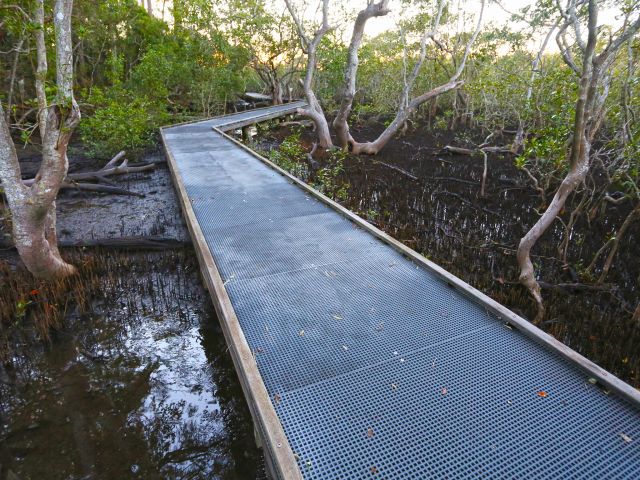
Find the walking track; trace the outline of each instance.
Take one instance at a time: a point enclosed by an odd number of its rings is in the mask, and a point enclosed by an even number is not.
[[[281,478],[335,479],[378,478],[640,478],[640,393],[476,290],[269,163],[222,133],[230,130],[291,113],[303,102],[219,117],[211,120],[162,128],[162,136],[187,223],[194,239],[204,278],[211,293],[273,476]]]

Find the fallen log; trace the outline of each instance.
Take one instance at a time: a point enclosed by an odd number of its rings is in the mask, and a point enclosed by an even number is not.
[[[297,120],[295,121],[287,121],[280,123],[280,127],[298,126],[307,128],[313,126],[313,122],[309,120]]]
[[[547,282],[539,281],[540,287],[543,289],[567,294],[580,291],[595,292],[611,292],[613,286],[610,284],[595,284],[573,283],[562,283],[554,284]]]
[[[473,155],[479,154],[479,151],[475,149],[470,149],[459,147],[457,147],[448,145],[444,147],[444,150],[448,152],[453,153],[472,156]]]
[[[127,237],[122,237],[84,240],[60,240],[57,245],[62,248],[99,248],[161,250],[179,248],[192,245],[191,240],[181,240],[169,237],[153,236],[131,236]],[[14,249],[13,243],[7,240],[0,239],[0,248],[5,249]]]
[[[91,183],[64,182],[60,185],[60,189],[72,189],[86,191],[90,191],[102,193],[106,193],[120,195],[124,195],[135,196],[139,198],[144,198],[146,195],[139,193],[113,186],[107,185],[102,185]]]
[[[246,100],[256,102],[261,102],[272,101],[272,96],[256,92],[246,92],[238,96],[244,100]]]
[[[158,162],[138,164],[129,166],[127,159],[124,159],[120,165],[116,163],[124,156],[125,152],[120,152],[101,169],[97,171],[87,172],[83,172],[68,174],[65,178],[64,183],[69,183],[75,181],[83,181],[91,180],[100,181],[109,176],[143,172],[153,170]],[[35,182],[35,178],[23,180],[23,183],[27,186],[31,186]]]
[[[448,145],[444,147],[444,150],[448,152],[453,153],[464,155],[481,155],[483,151],[487,153],[511,153],[511,150],[507,148],[498,146],[488,146],[480,147],[476,149],[470,149]]]

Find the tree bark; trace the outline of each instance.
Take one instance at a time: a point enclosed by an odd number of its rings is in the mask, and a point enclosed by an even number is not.
[[[350,150],[355,154],[375,155],[391,140],[420,105],[442,94],[460,87],[464,83],[461,81],[453,81],[435,88],[428,92],[412,100],[408,107],[399,109],[393,121],[380,135],[376,140],[369,142],[365,142],[361,143],[351,139],[350,144]]]
[[[535,272],[530,255],[533,247],[554,221],[563,208],[568,197],[585,178],[589,168],[590,144],[588,139],[592,136],[588,130],[592,120],[596,91],[600,78],[600,70],[594,67],[594,59],[597,40],[597,17],[598,11],[597,0],[589,0],[588,15],[589,34],[587,43],[583,51],[583,60],[578,99],[576,105],[573,136],[569,158],[570,169],[544,213],[521,240],[517,250],[517,259],[520,269],[519,281],[528,289],[537,306],[537,312],[533,322],[538,325],[542,320],[545,312],[540,286],[535,276]],[[568,18],[560,31],[566,30],[568,23],[575,25],[578,23]],[[580,36],[577,30],[575,36]]]
[[[370,18],[378,17],[387,15],[389,11],[388,6],[388,0],[382,0],[378,3],[369,3],[367,7],[359,12],[353,27],[353,31],[348,51],[348,56],[347,65],[345,69],[345,85],[339,110],[333,124],[337,137],[338,143],[342,148],[346,148],[352,139],[349,133],[348,117],[351,111],[356,91],[356,82],[357,70],[359,62],[358,52],[363,38],[365,25]]]
[[[322,39],[327,32],[331,30],[328,19],[329,0],[323,0],[322,9],[322,23],[312,40],[306,35],[303,24],[295,12],[290,0],[285,0],[286,5],[296,26],[303,51],[307,56],[307,65],[305,77],[303,83],[303,88],[308,105],[307,108],[297,110],[298,114],[310,118],[314,123],[318,140],[318,145],[325,149],[333,146],[327,121],[323,110],[312,88],[314,75],[317,67],[317,49]]]
[[[598,7],[597,0],[589,0],[587,13],[588,17],[588,39],[585,45],[581,40],[580,23],[576,16],[576,0],[570,0],[567,10],[559,12],[564,19],[564,24],[560,27],[558,35],[562,56],[569,67],[580,73],[579,95],[577,100],[572,141],[569,156],[570,170],[564,179],[547,209],[540,218],[521,240],[517,252],[517,260],[521,271],[519,280],[529,291],[536,303],[538,310],[533,322],[539,324],[544,316],[545,311],[539,284],[536,279],[530,256],[531,250],[538,240],[553,222],[562,209],[568,197],[585,178],[589,168],[591,141],[600,126],[604,112],[604,104],[608,91],[608,82],[606,78],[618,51],[625,42],[635,35],[640,28],[640,16],[616,37],[611,38],[605,48],[596,57],[595,53],[598,37]],[[582,54],[582,71],[578,69],[564,35],[569,26],[573,27],[579,50]],[[602,94],[598,95],[598,89],[604,77],[606,81]]]
[[[35,83],[38,106],[38,127],[41,140],[43,143],[46,130],[47,104],[45,85],[46,78],[48,69],[44,31],[44,0],[36,0],[36,12],[35,17],[38,27],[35,33],[35,39],[37,55],[37,66]]]
[[[535,277],[535,272],[530,256],[531,250],[538,240],[555,220],[562,209],[569,195],[585,179],[588,169],[588,150],[586,155],[581,154],[577,162],[564,179],[547,209],[540,218],[521,240],[517,250],[517,260],[521,270],[519,280],[529,291],[536,303],[538,311],[533,323],[539,324],[543,318],[545,311],[539,285]],[[589,149],[584,145],[580,149]]]
[[[0,123],[0,176],[11,215],[13,239],[19,254],[26,267],[34,276],[45,279],[57,278],[74,274],[76,269],[63,260],[57,247],[55,201],[61,184],[66,176],[68,168],[67,147],[71,136],[80,119],[80,111],[73,95],[73,57],[71,29],[72,0],[55,0],[54,19],[56,46],[56,72],[57,94],[54,104],[46,108],[46,127],[43,134],[43,160],[32,187],[27,187],[23,184],[17,156],[7,123],[3,114]],[[37,4],[37,21],[44,20],[40,14],[41,4]],[[37,54],[41,56],[41,49],[37,49]],[[4,113],[0,104],[0,114]],[[43,62],[39,57],[38,64]]]
[[[412,72],[405,80],[398,110],[394,119],[375,141],[360,143],[349,137],[349,149],[355,154],[375,155],[402,129],[411,115],[424,103],[434,99],[445,93],[458,88],[465,82],[458,80],[464,69],[472,46],[476,39],[481,28],[486,1],[482,0],[480,12],[474,32],[466,45],[462,59],[455,72],[450,78],[448,82],[416,97],[410,100],[410,95],[422,65],[426,57],[426,46],[428,39],[435,37],[447,0],[441,0],[438,4],[438,11],[431,29],[425,32],[421,39],[421,49],[420,56],[413,68]],[[355,69],[352,74],[355,76]]]

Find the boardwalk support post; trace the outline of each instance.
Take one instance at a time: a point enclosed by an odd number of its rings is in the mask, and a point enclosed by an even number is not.
[[[246,142],[250,141],[252,137],[251,136],[250,126],[245,126],[243,127],[242,128],[242,139],[245,143]]]

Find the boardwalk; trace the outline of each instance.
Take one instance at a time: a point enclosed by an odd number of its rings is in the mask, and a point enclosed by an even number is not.
[[[162,135],[187,222],[194,238],[204,277],[210,291],[273,475],[282,478],[336,479],[377,478],[640,478],[640,394],[495,302],[294,179],[224,135],[224,131],[290,112],[298,105],[285,105],[162,129]]]

